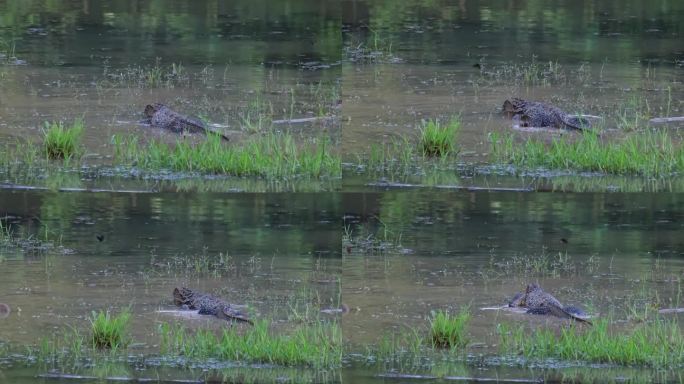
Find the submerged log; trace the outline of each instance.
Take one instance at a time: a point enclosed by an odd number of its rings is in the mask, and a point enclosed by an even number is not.
[[[653,118],[649,120],[650,123],[654,123],[656,124],[661,123],[680,122],[684,122],[684,116],[677,116],[675,117],[665,117]]]

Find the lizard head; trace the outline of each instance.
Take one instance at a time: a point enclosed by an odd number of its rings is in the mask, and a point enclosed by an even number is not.
[[[148,104],[145,108],[144,113],[146,117],[151,118],[157,112],[162,108],[164,107],[164,104],[159,103],[155,103],[153,104]]]

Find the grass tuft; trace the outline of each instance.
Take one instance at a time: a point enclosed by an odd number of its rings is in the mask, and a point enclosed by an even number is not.
[[[110,315],[109,311],[104,312],[102,311],[92,313],[92,317],[90,318],[92,334],[92,343],[94,347],[103,348],[117,349],[121,347],[125,347],[128,343],[126,335],[127,329],[131,314],[129,310],[126,310],[115,316]]]
[[[269,321],[256,321],[254,326],[242,332],[236,327],[225,329],[218,335],[208,330],[199,330],[191,335],[183,326],[164,323],[160,326],[162,354],[176,353],[193,358],[203,359],[212,358],[237,361],[243,361],[291,366],[309,366],[317,368],[340,367],[342,355],[342,340],[340,328],[335,324],[316,324],[297,328],[287,334],[275,334],[269,330]]]
[[[341,173],[341,158],[330,151],[331,142],[325,138],[305,144],[298,143],[296,138],[289,134],[270,133],[263,136],[256,137],[242,145],[224,146],[219,135],[208,136],[206,140],[195,145],[179,140],[174,146],[157,141],[150,142],[145,148],[141,148],[137,138],[123,138],[116,136],[114,140],[115,152],[117,159],[137,163],[139,167],[154,169],[169,169],[177,171],[192,171],[240,176],[286,177],[297,176],[320,177],[339,177]]]
[[[650,176],[666,176],[684,170],[684,148],[675,145],[669,134],[664,131],[648,131],[638,136],[631,136],[620,142],[603,143],[597,135],[588,132],[583,134],[576,140],[555,139],[549,144],[537,139],[530,139],[523,143],[515,143],[512,135],[500,136],[496,134],[489,135],[495,161],[510,163],[523,168],[543,168],[598,172],[610,174],[624,174]]]
[[[457,315],[451,315],[447,312],[437,311],[430,320],[430,334],[433,347],[448,348],[462,348],[466,347],[469,341],[466,335],[466,328],[471,316],[469,310],[466,308],[460,311]]]
[[[456,118],[452,118],[447,125],[441,125],[438,120],[430,120],[425,123],[421,129],[420,148],[424,156],[444,156],[457,151],[456,146],[456,136],[460,128],[460,121]]]
[[[609,319],[600,319],[594,322],[594,326],[589,328],[573,326],[559,330],[537,329],[533,332],[521,326],[516,328],[500,325],[498,331],[501,338],[502,347],[505,351],[518,353],[528,358],[536,358],[540,359],[555,358],[566,360],[627,365],[638,365],[656,367],[666,367],[679,366],[684,363],[684,338],[676,321],[669,321],[658,318],[652,322],[641,324],[631,331],[620,332],[609,328]]]
[[[44,147],[48,158],[53,159],[69,159],[79,154],[81,140],[84,129],[84,125],[82,119],[78,119],[69,127],[65,127],[63,122],[45,122],[45,128],[43,132],[44,136]]]

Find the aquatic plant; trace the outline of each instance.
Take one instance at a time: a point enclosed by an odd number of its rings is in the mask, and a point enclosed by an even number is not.
[[[394,175],[403,174],[433,174],[437,171],[455,167],[455,162],[453,161],[458,152],[457,143],[457,136],[460,129],[460,120],[456,117],[452,117],[447,125],[443,125],[436,120],[425,121],[420,129],[420,136],[417,143],[405,136],[398,137],[386,143],[376,144],[371,144],[368,154],[356,154],[359,169],[367,169],[371,171]]]
[[[498,330],[503,350],[510,353],[517,353],[529,358],[543,359],[552,358],[567,360],[628,365],[642,365],[656,367],[678,366],[684,363],[684,338],[676,321],[657,318],[654,321],[638,325],[635,329],[618,331],[610,327],[611,321],[607,319],[599,319],[594,322],[594,326],[588,328],[575,325],[558,330],[546,329],[536,329],[533,333],[523,326],[513,327],[500,324]]]
[[[287,333],[275,333],[269,329],[269,321],[260,320],[246,330],[238,332],[237,327],[227,328],[218,335],[209,330],[199,330],[191,335],[184,326],[165,323],[160,326],[160,347],[163,354],[181,354],[188,357],[202,359],[211,358],[238,361],[275,364],[289,366],[303,365],[318,368],[332,368],[340,366],[342,355],[342,340],[340,328],[338,324],[318,323],[298,327]]]
[[[466,335],[466,328],[471,316],[468,308],[464,308],[456,315],[452,315],[447,312],[439,311],[433,314],[430,320],[430,336],[433,347],[450,348],[461,348],[466,347],[469,341]]]
[[[274,110],[273,105],[270,101],[264,100],[257,96],[255,99],[249,102],[246,108],[242,108],[238,113],[238,116],[241,122],[241,130],[251,133],[262,133],[266,128],[271,126],[274,114]]]
[[[420,147],[424,156],[445,156],[451,153],[457,152],[456,143],[456,136],[460,128],[460,120],[456,118],[452,118],[447,125],[443,125],[437,120],[430,120],[423,123],[423,127],[421,128]]]
[[[107,86],[122,87],[157,88],[174,88],[180,86],[188,86],[190,83],[190,77],[187,71],[181,63],[171,63],[171,65],[162,65],[161,60],[157,58],[154,65],[138,66],[130,66],[120,69],[112,69],[105,65],[103,71],[103,75],[106,80],[99,84],[99,87]]]
[[[341,173],[341,160],[339,156],[330,151],[331,144],[329,139],[323,138],[312,140],[308,143],[301,143],[291,134],[268,133],[262,136],[255,137],[241,145],[224,146],[219,136],[212,135],[195,145],[180,140],[174,145],[169,145],[159,141],[152,141],[142,148],[135,137],[123,138],[115,135],[114,142],[115,155],[119,161],[128,161],[136,163],[138,167],[153,169],[169,169],[177,171],[194,171],[241,176],[286,177],[300,176],[311,177],[339,177]]]
[[[76,119],[70,127],[65,127],[63,122],[45,122],[45,127],[43,131],[45,152],[48,158],[53,159],[69,159],[79,154],[80,150],[80,144],[84,128],[83,119]]]
[[[618,105],[615,114],[615,122],[617,127],[626,131],[636,131],[648,125],[648,121],[652,116],[652,111],[648,99],[639,94],[634,94]],[[668,110],[666,113],[669,115],[670,102],[668,98]]]
[[[194,254],[173,256],[162,261],[157,261],[153,264],[154,272],[157,273],[162,272],[169,275],[176,276],[180,274],[184,276],[209,277],[219,278],[230,273],[234,273],[237,267],[235,259],[228,253],[209,254],[206,246],[201,253]]]
[[[129,343],[126,335],[127,329],[131,314],[129,310],[127,309],[113,317],[108,310],[105,312],[101,311],[97,312],[93,311],[90,319],[92,336],[92,343],[94,347],[101,348],[106,348],[117,349],[120,347],[124,347]]]
[[[404,249],[402,246],[402,238],[403,234],[390,228],[380,220],[381,227],[374,231],[365,225],[358,225],[353,228],[345,224],[342,240],[342,244],[347,253],[357,252],[368,255],[377,255],[389,253],[400,253]]]
[[[425,354],[426,341],[424,331],[418,328],[409,328],[399,332],[389,332],[383,334],[375,348],[369,346],[367,352],[368,360],[378,359],[386,362],[408,360],[419,358]]]
[[[530,59],[522,62],[517,61],[502,63],[488,63],[484,58],[473,66],[480,69],[480,78],[473,78],[473,85],[477,87],[501,84],[523,86],[540,86],[545,87],[566,85],[579,86],[588,86],[592,81],[592,67],[583,62],[577,68],[571,68],[557,61],[539,61],[537,56],[532,55]]]
[[[84,354],[85,339],[76,328],[70,328],[48,336],[45,336],[40,339],[37,348],[27,346],[24,351],[29,362],[34,356],[42,362],[55,363],[59,363],[74,362],[80,359]]]
[[[9,248],[17,248],[27,252],[36,253],[70,253],[72,250],[65,248],[62,244],[62,240],[60,236],[51,231],[47,225],[43,224],[40,230],[41,233],[28,233],[24,230],[16,230],[16,228],[12,228],[6,223],[0,222],[0,247]]]
[[[3,246],[9,246],[12,242],[13,238],[12,233],[9,227],[9,225],[5,224],[1,221],[0,222],[0,245]]]
[[[376,30],[371,29],[371,33],[366,40],[355,39],[345,46],[344,50],[346,59],[355,63],[392,63],[401,62],[401,59],[394,55],[393,50],[393,42],[391,37],[385,35]]]
[[[11,64],[16,62],[16,58],[15,54],[16,48],[16,42],[14,39],[10,40],[5,40],[7,39],[0,38],[0,64]]]
[[[668,133],[664,131],[647,131],[642,134],[630,136],[619,142],[602,142],[597,135],[587,132],[575,140],[555,139],[549,144],[539,139],[529,139],[522,143],[516,143],[512,134],[501,136],[494,133],[490,134],[490,140],[494,161],[510,163],[522,168],[534,168],[561,169],[619,174],[628,174],[648,176],[664,176],[684,170],[684,149],[680,146],[676,146]]]

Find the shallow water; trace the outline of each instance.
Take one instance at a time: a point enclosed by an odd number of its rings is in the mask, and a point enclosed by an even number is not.
[[[529,282],[537,282],[565,305],[578,305],[594,317],[612,316],[617,324],[632,324],[633,308],[643,311],[646,306],[681,307],[681,275],[684,270],[681,248],[681,217],[684,212],[684,202],[680,195],[658,194],[574,194],[495,192],[433,192],[409,190],[355,195],[352,201],[362,201],[346,211],[347,232],[364,240],[370,233],[383,243],[383,250],[373,249],[355,241],[349,241],[344,258],[342,298],[353,310],[341,319],[345,338],[361,356],[365,353],[364,345],[376,345],[393,333],[410,334],[414,328],[426,333],[430,313],[439,310],[457,311],[467,306],[472,314],[469,337],[473,346],[467,350],[473,360],[457,377],[522,378],[534,380],[540,376],[560,374],[567,370],[557,363],[546,364],[546,368],[535,373],[515,367],[519,362],[486,362],[484,370],[476,369],[478,359],[499,354],[497,327],[499,323],[559,327],[566,321],[489,308],[504,305]],[[436,361],[426,365],[379,364],[364,368],[363,359],[350,358],[358,371],[353,382],[375,382],[378,373],[434,375],[438,378],[455,375],[448,371],[459,364]],[[597,368],[586,367],[579,374],[596,375]],[[613,372],[613,376],[603,378],[612,380],[624,373]]]
[[[117,4],[95,1],[44,6],[41,1],[2,1],[0,6],[3,16],[0,26],[0,52],[9,64],[0,66],[0,138],[3,144],[28,141],[39,142],[46,121],[64,121],[67,125],[81,117],[85,123],[83,165],[93,167],[113,164],[114,136],[134,136],[145,142],[156,138],[174,144],[178,136],[140,124],[146,104],[161,102],[184,114],[200,117],[213,129],[224,133],[234,144],[272,129],[309,137],[329,138],[336,147],[341,135],[336,118],[301,124],[281,124],[271,127],[270,121],[335,116],[338,109],[342,53],[338,5],[333,2],[247,2],[226,4],[215,2],[194,6],[182,1],[160,1],[148,4],[129,2]],[[313,184],[305,187],[311,191],[336,189]],[[268,191],[273,189],[255,183],[248,190]],[[246,188],[238,179],[234,188],[229,185],[223,190]],[[29,182],[19,177],[14,183],[23,184]]]
[[[594,5],[572,2],[549,4],[530,2],[508,2],[472,1],[424,3],[407,1],[398,7],[388,1],[344,1],[343,6],[344,42],[349,59],[343,67],[343,141],[347,150],[346,161],[353,163],[373,145],[406,137],[417,142],[423,121],[433,119],[445,122],[458,115],[462,123],[458,138],[459,159],[470,164],[491,164],[489,134],[511,132],[512,124],[499,114],[504,100],[514,97],[552,102],[569,113],[599,116],[591,121],[603,135],[603,140],[618,141],[648,127],[648,118],[663,116],[680,116],[684,111],[683,51],[679,45],[684,8],[669,2],[658,2],[659,6],[645,7],[641,4],[607,1]],[[576,132],[518,131],[513,134],[520,143],[531,137],[551,141],[561,136],[574,137]],[[432,184],[433,172],[422,170],[411,176],[421,184]],[[679,141],[682,126],[681,122],[654,126],[663,127]],[[553,178],[553,173],[542,173],[546,177]],[[375,176],[367,175],[372,183]]]
[[[398,2],[381,0],[192,2],[177,0],[107,2],[95,0],[65,2],[0,0],[0,148],[22,141],[39,142],[45,121],[85,119],[85,159],[73,169],[21,167],[6,159],[0,169],[0,221],[19,241],[6,245],[0,236],[0,301],[12,308],[9,316],[0,319],[0,353],[10,344],[21,349],[73,328],[87,333],[91,311],[131,308],[133,344],[123,360],[73,366],[23,365],[32,358],[1,356],[0,381],[32,383],[62,380],[85,382],[120,379],[202,382],[456,382],[477,380],[607,382],[682,381],[677,371],[557,361],[533,362],[500,354],[496,329],[499,323],[562,328],[564,321],[484,308],[500,306],[529,282],[537,282],[565,304],[578,305],[595,317],[613,316],[616,328],[632,328],[648,308],[681,308],[683,201],[683,177],[649,178],[539,169],[521,170],[491,162],[488,135],[512,132],[519,143],[530,137],[546,140],[575,137],[577,133],[542,130],[516,130],[498,113],[505,98],[518,97],[548,101],[571,113],[591,114],[603,140],[619,140],[660,126],[681,143],[682,122],[649,126],[648,118],[684,115],[684,6],[679,2],[603,1],[599,3],[471,0]],[[137,169],[134,165],[112,167],[114,134],[173,143],[179,138],[139,123],[145,104],[161,101],[181,112],[201,118],[230,137],[232,146],[271,130],[291,132],[303,139],[327,137],[344,161],[342,179],[248,178]],[[157,357],[160,323],[180,321],[192,328],[220,329],[226,325],[207,317],[174,313],[170,291],[180,284],[207,291],[248,307],[253,316],[272,318],[275,332],[298,323],[294,312],[341,324],[346,349],[341,368],[322,371],[235,362],[168,360]],[[459,161],[443,169],[390,173],[364,168],[362,159],[371,146],[405,137],[415,140],[424,119],[446,121],[457,114],[461,120]],[[371,352],[386,334],[425,331],[432,310],[458,310],[466,305],[473,315],[468,332],[472,342],[465,357],[455,359],[382,362]],[[310,123],[271,124],[272,120],[326,117]]]
[[[275,324],[288,320],[290,307],[314,312],[338,305],[341,272],[338,196],[329,194],[234,194],[132,193],[61,193],[55,192],[3,190],[0,194],[0,210],[4,213],[3,226],[22,238],[31,238],[41,243],[32,247],[3,247],[0,259],[0,300],[13,308],[10,317],[1,320],[0,340],[17,345],[35,345],[43,338],[73,328],[86,330],[91,311],[110,310],[117,312],[129,306],[132,312],[131,335],[137,344],[136,353],[150,353],[158,343],[157,326],[163,322],[173,323],[180,320],[173,314],[158,311],[173,309],[171,291],[178,285],[218,294],[234,303],[248,305],[254,316],[272,318]],[[192,327],[220,328],[223,324],[205,317],[181,320]],[[336,316],[320,315],[333,322]]]

